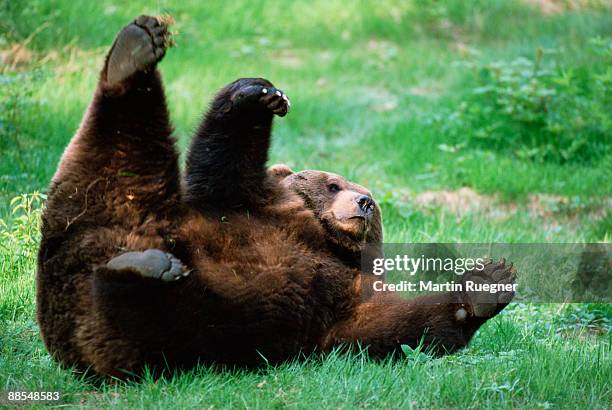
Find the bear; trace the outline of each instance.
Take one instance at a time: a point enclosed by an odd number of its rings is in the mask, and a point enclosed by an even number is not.
[[[385,293],[363,296],[372,277],[358,268],[363,243],[383,241],[379,210],[370,193],[333,174],[311,171],[293,173],[283,167],[266,170],[273,116],[285,116],[291,106],[288,97],[267,80],[255,78],[239,79],[218,91],[194,136],[183,181],[158,66],[167,51],[168,31],[165,21],[141,15],[120,31],[106,57],[94,96],[76,133],[65,150],[49,188],[43,214],[37,274],[37,318],[46,349],[62,365],[120,379],[142,374],[145,368],[160,372],[188,369],[199,363],[246,366],[274,363],[314,352],[326,352],[338,346],[366,346],[373,357],[386,357],[400,351],[402,343],[415,347],[423,340],[446,354],[466,345],[479,327],[505,307],[512,297],[511,293],[483,302],[473,295],[446,294],[407,300]],[[486,282],[514,281],[514,270],[502,261],[468,274]]]

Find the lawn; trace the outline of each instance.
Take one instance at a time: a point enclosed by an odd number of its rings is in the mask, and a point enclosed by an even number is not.
[[[370,188],[383,209],[386,242],[499,242],[503,243],[610,242],[612,193],[612,11],[606,1],[532,1],[526,0],[341,2],[187,1],[128,2],[43,0],[0,2],[0,390],[61,391],[61,403],[69,406],[303,408],[336,407],[611,408],[612,404],[611,304],[513,304],[483,327],[466,350],[440,359],[413,352],[393,361],[375,362],[360,354],[312,358],[254,372],[217,370],[204,367],[166,379],[98,385],[57,367],[43,347],[35,320],[34,285],[39,215],[47,185],[92,96],[104,56],[117,31],[136,15],[170,13],[175,19],[176,44],[160,66],[180,147],[184,153],[190,134],[215,91],[238,77],[267,77],[292,98],[292,112],[276,122],[270,163],[285,162],[294,169],[312,168],[333,171]]]

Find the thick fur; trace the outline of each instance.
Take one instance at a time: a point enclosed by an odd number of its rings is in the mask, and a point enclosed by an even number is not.
[[[146,365],[157,370],[193,367],[198,362],[250,366],[281,361],[303,353],[328,350],[342,343],[368,345],[375,356],[383,357],[397,351],[402,343],[416,346],[427,328],[428,341],[448,351],[464,346],[486,318],[476,317],[469,301],[443,295],[435,304],[403,301],[388,295],[363,296],[371,278],[356,269],[354,239],[345,244],[353,260],[348,262],[338,235],[331,237],[314,202],[325,207],[325,198],[316,198],[319,185],[279,184],[278,177],[267,174],[265,168],[273,113],[286,113],[277,101],[262,99],[237,102],[243,94],[253,95],[253,87],[273,87],[264,79],[242,79],[219,91],[193,140],[186,179],[187,195],[182,193],[174,140],[156,62],[163,58],[165,26],[143,15],[119,34],[102,71],[97,89],[79,129],[66,150],[49,189],[43,224],[37,276],[37,305],[40,328],[46,348],[61,364],[116,377],[140,374]],[[171,253],[193,272],[188,276],[172,283],[144,276],[135,268],[112,269],[106,263],[121,254],[149,249]],[[139,27],[150,35],[153,46],[142,64],[122,65],[122,54],[142,33]],[[456,310],[465,308],[468,316],[457,319]],[[506,306],[500,302],[491,317]]]

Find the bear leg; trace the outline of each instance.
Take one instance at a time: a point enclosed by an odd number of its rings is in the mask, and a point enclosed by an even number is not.
[[[66,365],[85,363],[78,344],[85,310],[81,305],[84,295],[90,291],[83,283],[88,284],[93,271],[92,260],[106,262],[118,248],[125,248],[133,237],[144,237],[159,246],[147,245],[143,248],[160,247],[181,213],[180,180],[178,160],[161,80],[155,64],[163,57],[165,25],[149,17],[139,17],[120,32],[104,63],[96,91],[78,130],[65,151],[48,190],[47,201],[42,217],[42,236],[39,251],[37,279],[37,315],[44,341],[49,351]]]
[[[188,202],[193,206],[206,209],[233,208],[260,206],[270,200],[275,184],[267,178],[265,164],[267,163],[273,115],[285,116],[290,108],[290,101],[284,92],[274,87],[269,81],[259,78],[245,78],[234,81],[218,92],[208,112],[193,139],[187,160],[186,175]]]
[[[459,292],[419,297],[412,300],[406,300],[392,294],[381,294],[373,296],[372,300],[358,306],[353,317],[335,326],[325,340],[324,348],[328,349],[332,346],[342,344],[367,346],[370,356],[378,358],[383,358],[397,352],[401,354],[401,345],[405,344],[415,348],[421,344],[439,354],[449,353],[466,346],[480,326],[500,312],[513,298],[514,292],[486,293]],[[491,262],[485,265],[484,270],[466,273],[465,280],[477,280],[483,283],[509,284],[514,282],[516,276],[513,267],[502,261],[495,263]]]
[[[119,225],[129,228],[139,226],[148,215],[162,215],[174,212],[178,209],[180,182],[178,159],[161,80],[155,66],[165,53],[166,26],[153,17],[141,16],[120,31],[107,57],[94,98],[84,116],[81,126],[65,151],[49,190],[47,209],[44,216],[46,236],[63,236],[67,229],[81,223],[101,225]]]

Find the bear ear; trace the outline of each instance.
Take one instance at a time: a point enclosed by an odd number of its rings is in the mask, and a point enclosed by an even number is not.
[[[289,166],[288,166],[284,164],[275,164],[268,168],[267,173],[269,176],[281,179],[286,177],[294,173]]]

